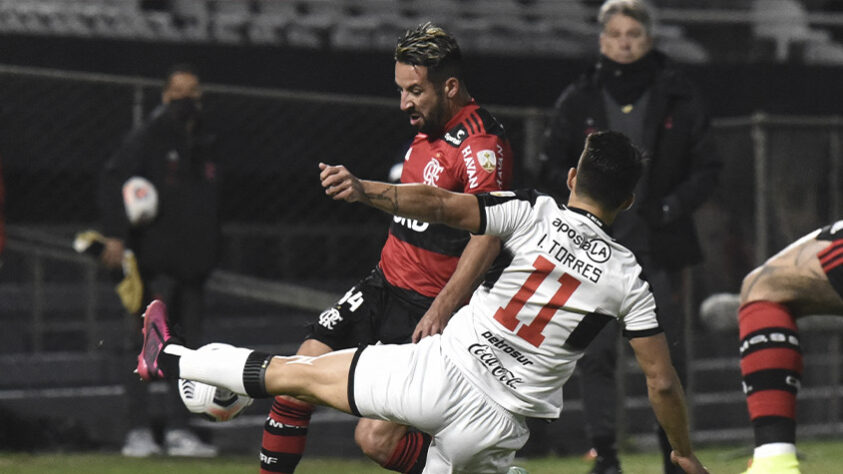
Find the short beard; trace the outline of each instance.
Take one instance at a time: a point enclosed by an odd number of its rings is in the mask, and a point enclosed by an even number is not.
[[[430,111],[429,115],[425,119],[422,126],[419,131],[428,135],[436,135],[441,133],[447,121],[445,120],[447,107],[444,89],[437,91],[437,95],[438,103],[436,107]]]

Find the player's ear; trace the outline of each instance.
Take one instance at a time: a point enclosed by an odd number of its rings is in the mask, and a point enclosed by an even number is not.
[[[452,99],[456,97],[459,91],[460,85],[459,80],[455,77],[450,77],[445,80],[444,89],[445,94],[447,98]]]
[[[576,168],[573,167],[569,169],[569,170],[566,182],[569,191],[573,191],[574,190],[576,175]]]

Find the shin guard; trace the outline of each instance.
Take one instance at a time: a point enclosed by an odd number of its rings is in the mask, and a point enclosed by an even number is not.
[[[293,473],[302,456],[306,443],[306,438],[311,416],[314,409],[311,405],[292,401],[276,396],[265,424],[260,456],[261,462],[261,474]]]
[[[803,365],[795,319],[783,305],[762,301],[741,306],[739,312],[740,346],[740,363],[744,391],[746,395],[749,414],[755,431],[756,445],[773,442],[794,442],[795,435],[796,397],[800,384]]]

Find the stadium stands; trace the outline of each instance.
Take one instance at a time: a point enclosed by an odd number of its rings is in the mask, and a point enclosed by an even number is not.
[[[444,25],[460,36],[465,49],[485,54],[578,57],[595,53],[596,36],[595,13],[601,2],[588,0],[149,0],[0,0],[0,33],[84,37],[119,38],[139,40],[274,45],[316,49],[357,50],[390,50],[397,35],[408,26],[428,19]],[[808,63],[833,64],[843,63],[843,47],[826,28],[843,26],[843,15],[822,11],[827,5],[798,0],[674,1],[654,1],[661,24],[662,47],[677,60],[692,63],[729,60],[804,61]]]

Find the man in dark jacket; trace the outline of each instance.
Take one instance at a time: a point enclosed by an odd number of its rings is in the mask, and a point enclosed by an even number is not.
[[[143,125],[130,133],[121,146],[106,164],[101,180],[100,205],[103,217],[103,233],[106,237],[101,261],[109,268],[120,267],[125,252],[129,249],[135,254],[143,283],[143,307],[154,298],[162,298],[171,303],[176,311],[174,319],[190,340],[201,342],[201,320],[204,283],[218,259],[221,232],[218,214],[217,164],[211,156],[211,137],[201,131],[201,90],[198,76],[188,65],[171,68],[162,92],[162,104],[155,109]],[[161,449],[155,442],[149,427],[149,415],[146,408],[146,388],[135,379],[126,382],[129,404],[131,429],[123,449],[123,455],[141,457],[159,453]],[[163,438],[168,455],[211,456],[216,455],[216,448],[205,444],[187,429],[187,419],[176,389],[171,386],[172,412]],[[158,196],[157,212],[152,220],[142,223],[131,223],[124,208],[123,187],[129,177],[141,176],[153,184]],[[136,313],[133,317],[137,325],[141,320]],[[136,348],[126,348],[130,354],[136,352]]]
[[[600,36],[600,56],[595,66],[564,91],[556,103],[553,116],[545,132],[541,160],[544,190],[553,194],[565,189],[564,180],[568,170],[576,165],[586,135],[599,130],[612,130],[624,133],[649,156],[643,176],[637,187],[632,211],[619,216],[613,227],[614,237],[635,252],[654,291],[659,307],[659,320],[670,342],[671,355],[681,379],[685,381],[685,362],[683,331],[685,317],[682,304],[683,269],[703,259],[692,216],[693,212],[713,193],[721,166],[709,129],[709,124],[700,95],[683,74],[676,70],[666,56],[653,48],[652,21],[647,6],[638,0],[609,0],[601,7],[598,18],[602,28]],[[609,325],[591,345],[579,364],[587,427],[598,456],[593,473],[621,472],[615,446],[615,370],[617,325]],[[664,433],[660,430],[663,452],[669,454]],[[665,457],[665,473],[676,469]]]

